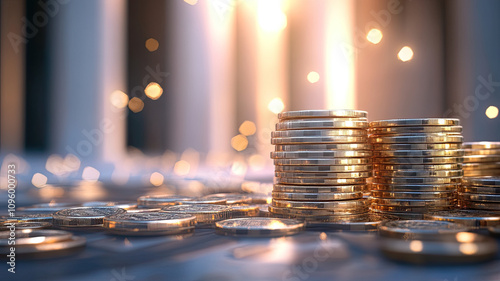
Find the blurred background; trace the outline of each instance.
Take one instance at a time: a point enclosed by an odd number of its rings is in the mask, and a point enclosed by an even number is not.
[[[421,117],[457,117],[461,119],[466,141],[500,140],[500,51],[500,2],[492,0],[473,1],[463,0],[111,0],[0,0],[0,132],[1,188],[6,189],[6,166],[14,162],[18,171],[19,188],[37,200],[47,201],[70,196],[86,200],[106,198],[109,194],[103,186],[120,190],[144,188],[161,192],[239,189],[262,192],[270,192],[273,173],[270,139],[278,113],[285,110],[350,108],[368,111],[369,120]]]

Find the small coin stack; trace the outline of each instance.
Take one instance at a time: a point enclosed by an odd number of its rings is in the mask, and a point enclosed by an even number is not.
[[[377,213],[390,214],[407,219],[421,219],[424,212],[451,209],[456,205],[456,191],[461,182],[463,174],[462,166],[464,153],[462,149],[462,128],[457,119],[423,118],[421,119],[398,119],[370,122],[369,137],[373,147],[373,177],[371,185],[371,210]]]
[[[279,121],[276,125],[276,131],[272,133],[272,142],[275,146],[275,151],[271,153],[271,157],[274,161],[276,177],[272,195],[273,199],[269,209],[273,216],[279,216],[306,219],[310,221],[332,221],[361,219],[368,212],[368,201],[363,198],[363,191],[367,190],[366,181],[371,175],[371,148],[368,142],[367,131],[368,124],[367,117],[367,112],[355,110],[307,110],[285,112],[278,115]]]
[[[500,142],[491,142],[484,141],[480,142],[467,142],[463,143],[463,147],[465,151],[464,163],[463,168],[465,177],[499,176],[500,176]]]
[[[458,198],[459,207],[466,209],[484,210],[495,211],[500,211],[500,177],[464,177],[463,184],[459,189]]]

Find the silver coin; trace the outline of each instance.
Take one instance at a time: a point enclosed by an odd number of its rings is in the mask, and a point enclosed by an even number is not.
[[[370,140],[372,144],[381,143],[414,143],[460,143],[463,141],[463,137],[459,135],[455,135],[441,134],[437,133],[435,134],[409,135],[386,136],[382,137],[371,137]]]
[[[460,149],[454,150],[390,150],[374,151],[373,156],[376,157],[460,157],[464,156],[464,150]]]
[[[467,177],[463,179],[463,184],[466,185],[481,186],[500,187],[500,177],[485,177],[475,178]]]
[[[479,210],[451,210],[449,211],[441,211],[431,212],[424,215],[426,219],[452,222],[472,228],[482,228],[484,227],[500,225],[500,212],[496,212]]]
[[[192,231],[196,223],[196,217],[189,214],[182,214],[162,212],[144,212],[142,213],[133,213],[119,214],[106,217],[104,220],[103,226],[111,233],[125,235],[162,235],[181,234]]]
[[[216,223],[216,232],[220,234],[227,235],[263,236],[270,237],[292,235],[301,231],[305,227],[304,223],[298,220],[273,218],[237,218],[235,219],[230,219],[222,221]]]
[[[309,110],[293,111],[283,112],[278,114],[278,118],[283,120],[284,119],[294,119],[315,118],[337,118],[341,117],[356,118],[356,117],[363,118],[367,118],[367,112],[365,111],[345,109],[346,110],[341,109],[337,110]]]
[[[370,122],[370,127],[388,127],[409,126],[460,126],[460,120],[451,118],[417,118],[415,119],[394,119],[382,120]]]
[[[500,149],[500,142],[492,142],[486,141],[482,141],[480,142],[465,142],[463,143],[463,147],[469,149]]]
[[[191,197],[178,195],[148,195],[146,196],[142,196],[137,199],[138,201],[138,205],[141,206],[156,207],[181,204],[179,203],[182,201],[191,200]]]
[[[388,191],[371,190],[371,196],[375,198],[383,198],[406,199],[427,199],[450,198],[454,198],[454,191],[444,192],[424,192],[422,191],[418,192],[398,191],[400,192]]]
[[[415,165],[411,164],[373,164],[374,171],[375,170],[382,171],[386,170],[389,171],[412,170],[427,170],[431,171],[436,170],[458,170],[462,169],[462,164],[419,164]]]
[[[276,124],[276,130],[286,130],[309,129],[365,129],[368,127],[368,123],[366,119],[358,118],[327,118],[323,119],[319,118],[313,119],[303,119],[285,120],[280,122]]]
[[[367,179],[363,178],[341,178],[335,179],[327,178],[329,179],[313,178],[314,179],[308,178],[275,178],[276,184],[289,184],[294,185],[298,184],[303,185],[344,185],[365,184]]]
[[[57,230],[35,229],[26,229],[22,230],[18,230],[14,232],[15,239],[11,239],[11,232],[9,231],[0,232],[0,246],[5,246],[14,245],[18,246],[27,245],[33,245],[47,243],[51,243],[68,240],[72,237],[72,233],[65,231]],[[16,244],[11,244],[13,240]]]
[[[363,198],[363,192],[355,192],[349,193],[345,192],[341,193],[298,193],[280,192],[274,191],[272,194],[274,199],[292,200],[311,201],[317,201],[340,200],[346,200],[359,199]]]
[[[276,145],[283,145],[304,144],[322,144],[333,143],[331,144],[340,143],[368,143],[368,138],[365,136],[320,136],[316,137],[284,137],[278,138],[276,137],[271,139],[271,144]]]
[[[372,165],[332,165],[314,166],[310,165],[308,166],[292,165],[288,166],[282,165],[278,165],[280,166],[275,166],[275,172],[289,172],[312,173],[323,173],[346,172],[368,172],[372,171]]]
[[[274,159],[273,161],[275,165],[283,165],[288,166],[293,165],[306,166],[310,165],[315,166],[328,165],[364,165],[371,164],[371,158],[332,158],[330,159]]]
[[[371,150],[372,146],[367,143],[341,143],[337,144],[301,144],[279,145],[275,145],[275,151],[319,151],[340,150]]]
[[[419,133],[462,133],[462,126],[402,126],[400,127],[373,127],[369,129],[369,133],[376,135],[390,135],[396,134]]]
[[[468,231],[468,228],[461,225],[446,221],[422,220],[398,220],[396,221],[390,221],[382,222],[379,226],[379,235],[383,237],[388,237],[408,240],[421,239],[431,239],[437,235],[442,236],[454,236],[460,232]]]
[[[201,198],[212,199],[218,199],[225,200],[227,205],[228,204],[235,204],[250,203],[252,202],[252,198],[247,195],[243,194],[235,193],[218,193],[216,194],[211,194],[203,197]]]
[[[301,178],[308,179],[306,178],[317,179],[325,179],[348,178],[367,178],[371,176],[371,172],[347,172],[325,173],[307,173],[289,172],[291,173],[285,172],[275,172],[275,176],[279,178]]]
[[[457,184],[380,184],[373,183],[369,186],[373,190],[387,191],[402,192],[407,192],[405,191],[414,192],[452,192],[456,190],[458,186]]]
[[[80,207],[78,208],[74,208],[61,210],[53,214],[53,224],[58,226],[71,227],[77,227],[100,226],[103,224],[103,217],[117,214],[126,213],[126,210],[118,208],[112,207]]]
[[[290,192],[295,193],[293,192],[304,193],[327,193],[360,192],[364,191],[367,187],[364,185],[350,185],[328,186],[314,186],[292,185],[287,185],[275,184],[273,187],[273,191],[282,192]]]
[[[402,143],[388,144],[378,143],[376,144],[372,144],[374,151],[389,150],[436,150],[440,149],[449,150],[462,149],[462,143]]]
[[[397,178],[395,177],[373,177],[373,183],[378,184],[376,183],[387,184],[450,184],[459,183],[462,181],[462,177],[406,177],[408,178],[402,177]]]
[[[182,205],[167,206],[162,208],[162,212],[177,213],[187,214],[195,216],[198,223],[210,223],[221,220],[230,218],[232,209],[226,205],[204,204],[186,204]]]
[[[373,163],[378,164],[386,164],[393,165],[391,164],[402,165],[414,165],[437,164],[459,164],[463,162],[463,157],[423,157],[419,158],[415,157],[410,157],[402,158],[404,157],[392,158],[380,158],[374,157]]]
[[[372,155],[371,151],[349,150],[336,150],[332,151],[305,151],[275,152],[271,152],[271,159],[294,159],[301,158],[308,159],[306,158],[323,159],[323,158],[327,159],[335,157],[347,158],[352,157],[358,158],[367,157],[371,157]]]

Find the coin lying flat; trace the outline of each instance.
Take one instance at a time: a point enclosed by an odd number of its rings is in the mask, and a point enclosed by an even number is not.
[[[271,138],[280,138],[301,137],[310,137],[333,136],[367,136],[368,134],[365,129],[329,129],[313,130],[310,129],[306,130],[295,130],[277,131],[271,132]]]
[[[51,224],[52,224],[52,213],[42,213],[22,212],[16,212],[16,215],[11,217],[12,216],[4,216],[0,217],[0,221],[15,221],[34,222],[47,222]]]
[[[463,147],[469,149],[500,149],[500,142],[493,142],[484,141],[480,142],[465,142],[463,143]]]
[[[500,162],[493,162],[491,163],[463,163],[463,169],[466,170],[472,171],[473,170],[488,170],[492,169],[496,170],[500,169]]]
[[[460,120],[452,118],[417,118],[415,119],[393,119],[374,121],[370,122],[370,127],[388,127],[409,126],[460,126]]]
[[[425,218],[428,219],[436,220],[453,222],[459,224],[472,228],[480,228],[484,227],[500,225],[500,212],[495,212],[479,210],[452,210],[448,211],[441,211],[433,212],[425,214]]]
[[[479,194],[494,195],[500,195],[500,187],[491,187],[471,186],[462,186],[457,189],[458,192],[467,193]]]
[[[66,231],[58,230],[34,229],[15,230],[15,246],[38,244],[47,243],[53,243],[68,240],[72,237],[72,233]],[[0,232],[0,246],[5,246],[12,245],[8,243],[11,236],[11,231]]]
[[[234,193],[219,193],[215,194],[211,194],[203,197],[203,198],[208,199],[218,199],[225,200],[227,205],[228,204],[235,204],[250,203],[252,202],[252,198],[244,194]]]
[[[371,137],[370,140],[373,144],[380,143],[386,143],[390,144],[395,143],[460,143],[463,141],[463,137],[460,135],[455,135],[441,134],[437,133],[435,134],[409,135],[386,136],[380,137]]]
[[[118,208],[110,207],[80,207],[78,208],[64,209],[53,214],[53,224],[57,226],[70,227],[81,227],[98,226],[102,226],[104,217],[117,214],[126,213],[126,210]]]
[[[465,151],[466,155],[500,155],[500,149],[466,149]]]
[[[463,162],[463,157],[418,157],[420,158],[414,157],[408,157],[386,158],[382,158],[378,157],[373,159],[373,163],[378,164],[383,164],[408,165],[413,165],[436,164],[454,164]]]
[[[500,162],[500,155],[466,155],[468,156],[464,156],[464,162],[468,163],[472,163],[493,162]]]
[[[481,194],[463,193],[462,192],[457,194],[460,200],[464,200],[480,202],[489,202],[500,203],[500,195],[492,194]]]
[[[312,173],[290,172],[275,172],[275,177],[280,178],[301,178],[308,179],[306,178],[315,179],[322,179],[353,178],[367,178],[371,176],[371,172],[346,172],[324,173]]]
[[[470,178],[465,178],[463,179],[463,183],[464,185],[483,186],[496,186],[500,188],[500,177],[486,177],[472,178],[468,177]]]
[[[454,191],[442,192],[421,192],[423,191],[415,192],[407,192],[409,191],[401,192],[391,192],[385,191],[371,190],[371,196],[375,198],[384,198],[391,199],[389,198],[398,199],[429,199],[446,198],[450,198],[454,197]]]
[[[195,216],[198,223],[209,223],[230,218],[231,214],[231,207],[223,205],[207,204],[188,204],[184,205],[167,206],[162,208],[162,212],[175,213],[187,214]]]
[[[367,158],[342,158],[320,159],[310,159],[305,158],[301,159],[274,159],[273,161],[275,165],[283,165],[287,166],[294,165],[306,166],[310,165],[314,166],[327,165],[364,165],[371,164],[371,159]]]
[[[272,199],[272,206],[276,207],[289,208],[317,209],[339,209],[344,208],[348,209],[363,208],[367,206],[368,202],[365,200],[356,200],[334,201],[318,201],[314,202],[302,201],[296,201],[284,200]]]
[[[363,197],[363,192],[343,193],[289,193],[273,191],[272,196],[276,199],[291,200],[314,201],[342,200],[359,199]]]
[[[191,197],[178,195],[151,195],[149,196],[142,196],[138,198],[138,205],[140,206],[155,207],[167,206],[172,205],[176,205],[180,204],[181,201],[185,201],[191,199]]]
[[[289,166],[281,165],[277,165],[279,166],[275,166],[275,172],[288,172],[311,173],[325,173],[348,172],[372,172],[372,165],[341,165],[335,166],[331,165],[317,166],[308,165],[310,166],[291,165]]]
[[[376,157],[461,157],[465,155],[464,150],[460,149],[455,149],[453,150],[386,150],[376,151],[372,154]]]
[[[327,159],[335,157],[339,157],[344,158],[353,157],[357,158],[366,157],[371,157],[372,155],[371,151],[355,150],[332,150],[328,151],[297,151],[275,152],[271,152],[271,159],[287,159],[308,158],[321,159],[325,158]]]
[[[462,133],[462,126],[402,126],[400,127],[374,127],[369,129],[370,134],[381,135],[399,134],[416,133]]]
[[[492,202],[483,202],[469,201],[461,200],[459,197],[458,204],[461,208],[468,209],[483,210],[500,211],[500,203]]]
[[[279,145],[275,145],[275,151],[319,151],[340,150],[366,150],[368,151],[372,149],[371,145],[367,143],[345,143],[331,144],[325,143],[327,144],[301,144]]]
[[[447,184],[460,183],[463,177],[406,177],[402,177],[398,178],[394,177],[373,177],[373,183],[390,184]]]
[[[372,190],[386,191],[401,192],[441,192],[452,192],[456,190],[458,185],[456,184],[380,184],[372,183],[370,186]]]
[[[371,208],[370,209],[371,213],[377,215],[382,216],[385,220],[420,220],[424,218],[422,213],[415,213],[401,212],[387,211]]]
[[[365,189],[365,185],[350,185],[328,186],[314,186],[292,185],[287,185],[275,184],[273,188],[274,192],[279,192],[302,193],[350,193],[363,192]]]
[[[358,110],[344,110],[309,110],[293,111],[283,112],[278,114],[278,118],[282,120],[287,119],[293,119],[314,118],[335,118],[339,117],[360,118],[367,118],[367,112]]]
[[[296,185],[294,184],[311,185],[347,185],[362,184],[366,183],[366,178],[356,178],[334,179],[312,178],[314,179],[306,178],[275,178],[277,184],[289,184]]]
[[[103,225],[109,233],[121,235],[162,235],[183,234],[192,232],[196,223],[196,217],[189,214],[182,214],[162,212],[144,212],[142,213],[129,213],[113,215],[104,218]]]
[[[381,239],[381,249],[384,255],[399,262],[407,262],[421,264],[426,264],[475,263],[493,259],[496,255],[498,250],[496,241],[492,238],[473,233],[465,232],[459,232],[453,237],[446,237],[444,241],[410,240],[405,240],[390,238]],[[441,237],[439,234],[437,237]]]
[[[373,164],[373,167],[375,171],[389,171],[412,170],[427,170],[431,171],[440,170],[457,170],[462,169],[462,164],[419,164],[415,165],[411,164]]]
[[[320,217],[341,216],[347,216],[361,214],[365,215],[368,209],[368,206],[358,206],[346,208],[341,207],[334,209],[314,209],[298,208],[282,207],[278,207],[271,205],[268,210],[273,214],[286,215],[294,217],[299,217],[304,218],[309,217],[313,219],[319,219]],[[350,216],[349,219],[353,219]]]
[[[216,222],[216,233],[226,235],[238,235],[262,237],[276,237],[296,234],[304,229],[304,223],[298,220],[290,219],[266,218],[237,218],[235,219],[230,219],[218,222]]]
[[[330,230],[341,231],[358,232],[373,231],[377,231],[379,225],[382,221],[380,216],[365,214],[361,218],[357,218],[351,221],[347,220],[345,221],[339,220],[341,221],[332,221],[328,222],[314,221],[307,221],[306,228],[324,228]]]
[[[441,206],[454,206],[454,198],[448,198],[426,199],[406,199],[384,198],[376,198],[372,197],[371,199],[372,203],[376,203],[380,206],[393,206],[410,207]]]
[[[318,118],[316,119],[303,119],[285,120],[280,122],[276,124],[276,130],[280,131],[284,130],[311,129],[340,129],[338,128],[347,129],[364,129],[368,127],[368,123],[366,119],[354,118],[326,118],[324,119]]]
[[[43,243],[31,245],[32,244],[22,245],[16,246],[16,254],[28,255],[29,254],[41,254],[45,255],[49,253],[56,252],[63,252],[65,253],[71,250],[75,250],[85,246],[87,240],[83,237],[76,236],[72,236],[70,239],[51,243]],[[9,251],[9,247],[0,247],[0,254],[7,254]]]
[[[10,222],[6,222],[0,223],[0,231],[25,230],[23,229],[43,229],[52,226],[52,223],[46,222],[34,222],[14,221],[8,221]]]
[[[462,143],[399,143],[389,144],[377,143],[372,145],[373,149],[377,151],[386,150],[439,150],[437,149],[451,150],[462,149]]]
[[[452,210],[455,206],[455,204],[445,205],[434,205],[430,204],[426,206],[410,206],[382,205],[375,203],[370,206],[371,210],[376,210],[385,212],[406,213],[425,213],[433,211]]]
[[[248,217],[254,217],[259,216],[260,212],[260,208],[259,205],[255,204],[232,204],[231,206],[232,212],[231,217],[233,218]]]
[[[388,171],[383,170],[381,171],[375,170],[372,174],[376,177],[459,177],[463,176],[463,170],[410,170]]]
[[[303,136],[305,137],[275,137],[271,139],[271,144],[277,145],[292,144],[312,144],[333,143],[363,143],[367,142],[367,136],[325,136],[309,137]]]
[[[379,225],[379,235],[382,237],[386,237],[410,240],[415,239],[432,239],[437,235],[442,236],[446,235],[451,237],[456,235],[457,233],[466,231],[469,229],[462,225],[456,224],[452,222],[427,220],[399,220],[395,221],[388,221],[384,222]]]

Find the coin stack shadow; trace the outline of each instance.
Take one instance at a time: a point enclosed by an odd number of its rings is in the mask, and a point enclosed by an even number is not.
[[[464,152],[462,148],[462,129],[458,119],[423,118],[421,119],[398,119],[370,122],[369,137],[373,147],[373,176],[371,186],[371,211],[380,214],[390,214],[405,219],[422,219],[425,212],[452,209],[456,206],[456,190],[460,185],[463,174],[462,164]]]
[[[500,177],[464,177],[463,183],[458,192],[458,203],[461,208],[479,210],[500,211]]]
[[[293,218],[299,218],[310,222],[347,221],[366,219],[368,211],[368,201],[363,196],[363,192],[367,190],[366,179],[371,176],[371,148],[368,142],[367,131],[368,124],[366,111],[353,110],[308,110],[284,112],[278,115],[279,121],[276,125],[276,131],[272,133],[272,142],[275,146],[275,151],[270,153],[275,165],[275,182],[272,195],[273,199],[269,210],[273,216]]]
[[[480,142],[466,142],[462,145],[465,151],[464,163],[463,168],[465,177],[499,176],[500,176],[500,142],[492,142],[482,141]]]

